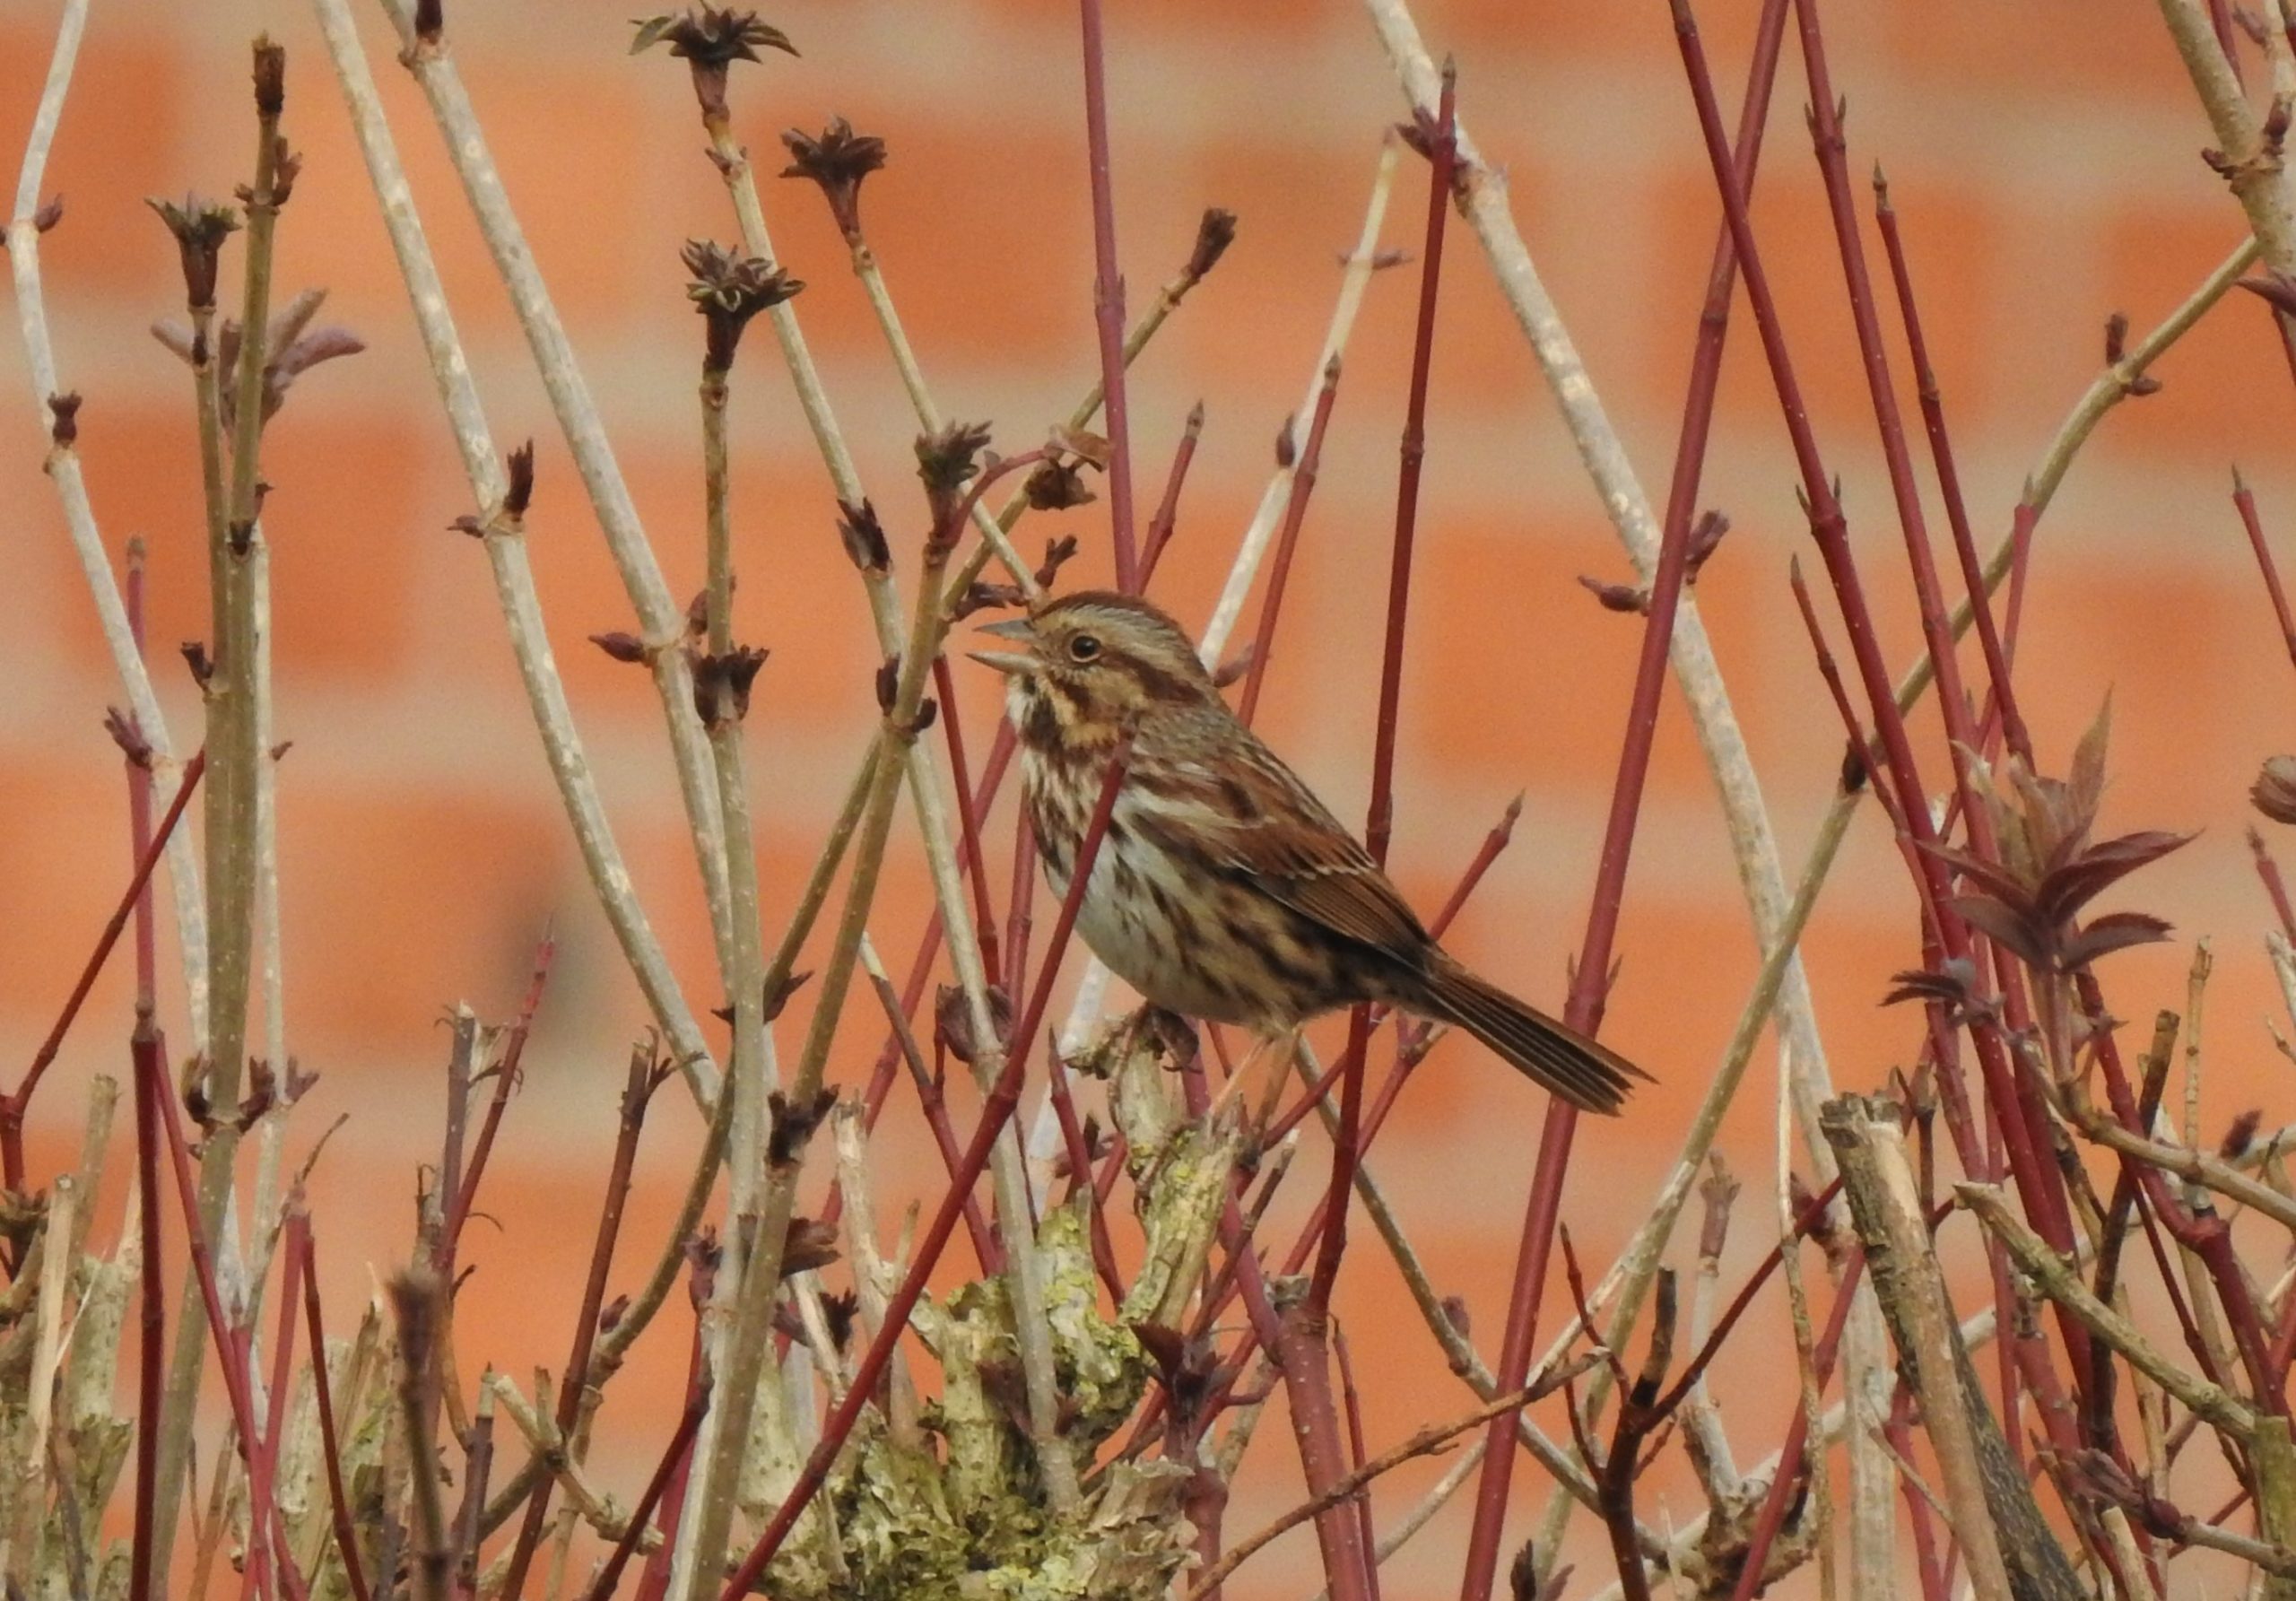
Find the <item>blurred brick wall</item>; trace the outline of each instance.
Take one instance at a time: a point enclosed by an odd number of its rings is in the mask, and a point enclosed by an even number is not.
[[[464,1373],[558,1362],[587,1240],[622,1055],[644,1013],[580,877],[518,691],[479,552],[444,526],[469,509],[383,235],[316,32],[300,7],[98,7],[47,186],[69,198],[43,245],[66,383],[87,396],[81,433],[98,511],[113,548],[141,533],[152,549],[152,648],[173,728],[195,728],[174,643],[204,631],[189,394],[180,369],[144,331],[178,309],[172,252],[142,196],[227,190],[244,176],[244,41],[259,26],[291,50],[289,120],[307,167],[282,229],[283,285],[332,291],[327,315],[371,349],[308,379],[273,432],[266,519],[275,552],[289,1048],[324,1077],[296,1128],[352,1114],[316,1181],[328,1292],[346,1302],[404,1248],[412,1165],[433,1154],[444,1005],[507,1013],[538,932],[554,920],[563,953],[469,1257]],[[2125,308],[2140,329],[2182,297],[2239,238],[2239,217],[2196,155],[2207,133],[2150,6],[1892,0],[1829,8],[1854,169],[1886,161],[1973,504],[1988,544]],[[2273,524],[2296,528],[2287,372],[2257,308],[2229,303],[2161,368],[2162,391],[2105,426],[2049,514],[2022,660],[2029,715],[2057,758],[2109,689],[2115,696],[2114,827],[2205,828],[2129,892],[2187,932],[2217,935],[2213,1118],[2278,1091],[2257,1022],[2274,1005],[2257,944],[2266,917],[2240,841],[2244,789],[2291,702],[2277,640],[2225,494],[2239,459]],[[1472,239],[1455,231],[1435,352],[1421,560],[1408,657],[1396,863],[1422,905],[1440,898],[1474,843],[1518,789],[1528,796],[1515,845],[1461,920],[1455,948],[1534,996],[1557,1001],[1575,948],[1636,650],[1633,622],[1598,610],[1573,580],[1627,570]],[[1161,596],[1198,622],[1269,466],[1271,441],[1309,378],[1380,129],[1401,108],[1375,39],[1355,6],[1166,1],[1110,7],[1120,234],[1135,307],[1183,256],[1209,204],[1240,214],[1230,259],[1137,366],[1131,390],[1143,497],[1151,500],[1188,405],[1210,416]],[[945,412],[1000,424],[1000,442],[1026,441],[1095,371],[1074,10],[1063,0],[805,5],[775,14],[804,52],[735,77],[739,126],[770,173],[781,128],[838,113],[891,145],[891,169],[868,181],[870,234]],[[697,333],[675,250],[686,236],[734,237],[679,65],[627,57],[626,5],[460,4],[451,35],[650,533],[683,594],[700,582]],[[1425,33],[1462,61],[1461,100],[1653,495],[1661,494],[1716,213],[1662,7],[1607,0],[1424,0]],[[0,1040],[21,1061],[79,965],[126,868],[119,763],[98,725],[117,696],[40,462],[44,423],[2,341],[6,627],[0,630]],[[369,47],[500,439],[537,440],[540,487],[530,544],[570,692],[637,882],[698,1007],[710,1003],[713,966],[657,712],[644,679],[581,641],[631,615],[437,139],[370,17]],[[874,658],[827,487],[767,342],[736,377],[741,632],[774,650],[750,725],[770,918],[788,903],[872,716]],[[1756,964],[1709,783],[1678,705],[1663,714],[1608,1031],[1661,1081],[1630,1117],[1583,1134],[1567,1215],[1589,1255],[1607,1258],[1674,1148]],[[1375,282],[1345,377],[1263,715],[1277,742],[1345,817],[1361,815],[1415,274]],[[1839,767],[1840,740],[1784,592],[1802,533],[1773,399],[1743,327],[1731,344],[1705,500],[1736,524],[1699,589],[1792,870]],[[1377,1162],[1439,1279],[1495,1344],[1541,1101],[1475,1051],[1448,1046],[1416,1079]],[[1916,636],[1790,57],[1779,90],[1755,217],[1895,660]],[[892,528],[918,520],[907,445],[914,428],[817,196],[769,180],[782,258],[811,286],[797,304],[865,478]],[[1875,1005],[1890,970],[1914,962],[1903,872],[1875,814],[1862,817],[1806,946],[1839,1082],[1865,1086],[1912,1048],[1909,1021]],[[1343,1306],[1382,1441],[1464,1405],[1372,1249],[1357,1257]],[[51,1171],[88,1075],[120,1071],[126,969],[116,963],[73,1039],[39,1130]],[[602,1427],[649,1461],[683,1362],[674,1310],[618,1387]],[[1766,1301],[1752,1346],[1729,1365],[1728,1420],[1745,1456],[1778,1438],[1787,1393],[1778,1383],[1782,1316]],[[694,1144],[690,1109],[665,1100],[651,1133],[620,1282],[649,1249]],[[0,17],[0,149],[27,127],[49,46],[48,5]],[[889,961],[905,964],[928,889],[912,854],[889,876],[873,927]],[[2181,1000],[2180,948],[2117,958],[2118,1008]],[[1278,1429],[1262,1441],[1232,1525],[1288,1505],[1296,1472]],[[1757,1069],[1728,1149],[1755,1176],[1773,1170],[1769,1068]],[[1751,0],[1706,7],[1734,105]],[[1446,1519],[1396,1582],[1436,1586],[1451,1569],[1464,1522]],[[1423,212],[1422,169],[1405,164],[1386,232],[1414,248]],[[1100,509],[1024,529],[1024,548],[1058,526],[1085,535],[1084,579],[1106,574]],[[938,1163],[903,1122],[885,1170],[928,1192]],[[850,1080],[880,1037],[865,996],[851,1004],[839,1075]],[[963,712],[979,747],[991,689],[967,672]],[[1650,1503],[1683,1520],[1695,1491],[1665,1478]]]

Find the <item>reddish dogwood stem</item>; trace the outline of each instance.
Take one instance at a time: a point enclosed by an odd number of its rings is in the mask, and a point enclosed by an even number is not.
[[[1140,584],[1134,535],[1125,338],[1125,283],[1118,269],[1106,82],[1106,57],[1100,0],[1080,0],[1087,137],[1094,236],[1095,277],[1094,301],[1109,452],[1107,477],[1113,553],[1118,588],[1136,594]]]
[[[315,1243],[307,1229],[300,1243],[303,1258],[302,1284],[321,1446],[327,1476],[335,1536],[354,1601],[372,1601],[358,1553],[348,1494],[342,1475],[342,1457],[327,1373],[325,1334],[316,1275]]]
[[[876,1386],[963,1209],[964,1202],[1018,1102],[1028,1052],[1013,1049],[983,1107],[981,1116],[959,1171],[916,1249],[909,1272],[885,1310],[879,1332],[860,1361],[844,1397],[830,1419],[802,1471],[759,1538],[724,1588],[721,1601],[743,1601],[819,1490]],[[1035,1038],[1130,761],[1128,738],[1112,755],[1091,816],[1078,845],[1073,875],[1026,1010],[1009,1038],[1015,1041]]]
[[[2292,617],[2277,567],[2262,526],[2253,493],[2236,469],[2234,474],[2234,501],[2258,565],[2276,620],[2292,663],[2296,663],[2296,617]]]
[[[1586,931],[1564,1021],[1588,1035],[1599,1029],[1611,954],[1681,588],[1727,325],[1738,245],[1726,229],[1718,238],[1699,329],[1631,708]],[[1576,1109],[1556,1099],[1548,1107],[1526,1214],[1495,1383],[1500,1392],[1521,1388],[1532,1358],[1539,1311],[1577,1119]],[[1488,1433],[1461,1587],[1462,1601],[1488,1601],[1493,1586],[1516,1454],[1512,1444],[1520,1413],[1509,1411],[1493,1419]],[[1738,183],[1750,188],[1756,170],[1784,26],[1784,0],[1768,0],[1761,16],[1738,133],[1735,166]]]
[[[1332,413],[1340,374],[1340,362],[1335,356],[1326,366],[1307,439],[1298,457],[1285,515],[1269,570],[1266,587],[1250,650],[1250,657],[1237,709],[1239,718],[1248,727],[1254,719],[1271,657],[1275,625],[1286,588],[1298,535],[1317,479],[1327,426]]]
[[[176,796],[143,852],[132,875],[63,1009],[35,1056],[16,1092],[0,1100],[0,1179],[11,1189],[21,1191],[26,1188],[21,1133],[30,1098],[57,1054],[62,1042],[136,907],[154,869],[205,770],[205,753],[204,748],[187,764]]]
[[[1161,500],[1146,532],[1141,562],[1140,584],[1145,590],[1174,532],[1180,494],[1196,452],[1205,422],[1205,410],[1200,400],[1189,412],[1180,441],[1175,452]]]

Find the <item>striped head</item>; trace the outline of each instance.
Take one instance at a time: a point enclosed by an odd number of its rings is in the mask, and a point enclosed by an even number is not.
[[[1024,745],[1040,753],[1056,749],[1086,751],[1106,747],[1151,717],[1221,705],[1217,690],[1185,633],[1170,617],[1144,599],[1109,591],[1078,591],[1043,605],[1029,616],[992,624],[980,631],[1013,643],[1013,649],[972,652],[973,658],[1008,674],[1008,711]]]

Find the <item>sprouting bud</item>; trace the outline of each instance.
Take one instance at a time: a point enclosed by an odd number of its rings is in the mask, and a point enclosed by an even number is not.
[[[721,119],[728,114],[726,92],[730,68],[737,61],[761,62],[760,48],[771,48],[796,56],[796,45],[780,30],[762,22],[755,12],[704,6],[678,14],[661,14],[638,22],[631,53],[639,54],[658,43],[668,43],[672,56],[689,61],[698,102],[706,123]]]
[[[681,257],[692,277],[686,292],[708,324],[705,367],[720,373],[730,370],[746,322],[759,313],[794,297],[804,285],[770,262],[703,240],[688,240]]]
[[[625,631],[615,631],[597,632],[587,637],[612,659],[621,663],[634,665],[646,663],[649,654],[643,640],[636,635]]]
[[[886,165],[886,146],[883,138],[856,133],[846,117],[835,117],[817,138],[792,127],[780,136],[793,161],[780,176],[811,179],[820,187],[840,231],[849,243],[859,244],[862,235],[857,197],[864,178]]]
[[[51,231],[62,221],[65,212],[64,196],[59,193],[37,208],[32,220],[36,232],[44,234]]]
[[[1604,608],[1615,613],[1639,614],[1647,612],[1649,599],[1644,591],[1632,586],[1605,581],[1581,574],[1577,580],[1595,596]]]
[[[181,642],[180,652],[197,686],[204,691],[207,688],[213,675],[214,665],[204,640],[193,640]]]
[[[1072,534],[1048,539],[1044,560],[1033,576],[1039,587],[1049,588],[1063,566],[1076,555],[1080,548],[1078,538]]]
[[[182,204],[153,198],[146,202],[160,216],[178,244],[187,305],[196,311],[213,309],[221,249],[227,238],[240,226],[238,215],[230,206],[187,196]]]
[[[1690,532],[1685,555],[1684,583],[1694,582],[1708,560],[1716,551],[1731,526],[1728,516],[1718,510],[1709,510],[1700,515]]]
[[[103,727],[132,766],[149,768],[153,750],[133,714],[116,707],[108,708]]]

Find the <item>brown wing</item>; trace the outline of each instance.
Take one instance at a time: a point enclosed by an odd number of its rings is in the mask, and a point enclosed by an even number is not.
[[[1139,792],[1145,770],[1187,775],[1186,781],[1155,786],[1142,796],[1141,826],[1190,839],[1228,870],[1248,879],[1282,905],[1335,933],[1408,961],[1431,944],[1422,926],[1366,850],[1326,810],[1292,771],[1248,730],[1231,728],[1219,760],[1210,762],[1186,759],[1135,764],[1133,787]]]

